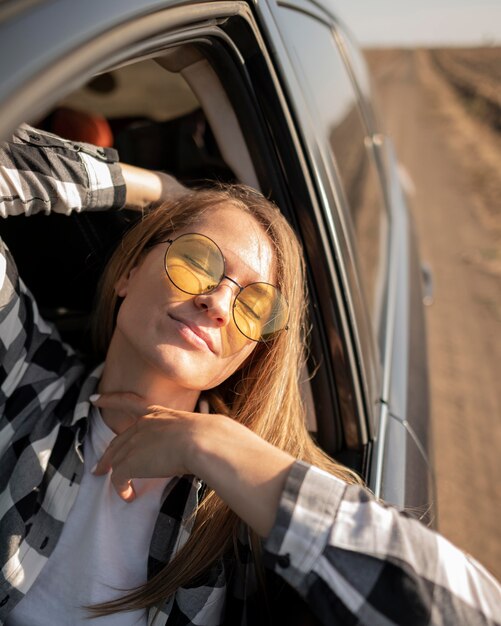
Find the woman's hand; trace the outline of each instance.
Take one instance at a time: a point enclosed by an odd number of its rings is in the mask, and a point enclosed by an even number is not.
[[[132,393],[108,393],[100,396],[92,403],[97,407],[121,412],[131,425],[125,430],[114,438],[93,470],[94,475],[102,475],[112,471],[111,480],[119,496],[130,503],[136,496],[130,479],[136,478],[160,478],[193,473],[185,459],[190,457],[189,452],[191,441],[190,431],[201,414],[172,410],[165,407],[150,405],[141,397]]]
[[[94,470],[94,474],[102,475],[111,470],[111,481],[120,497],[129,502],[136,498],[131,480],[135,478],[160,477],[188,474],[193,474],[205,481],[226,503],[237,515],[263,537],[271,530],[287,475],[295,459],[263,440],[244,426],[223,415],[193,413],[169,409],[165,407],[148,405],[142,397],[129,393],[108,393],[102,395],[94,402],[95,406],[121,412],[132,421],[132,425],[116,437],[110,444]]]

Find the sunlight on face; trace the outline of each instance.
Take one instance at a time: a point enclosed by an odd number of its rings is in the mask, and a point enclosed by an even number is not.
[[[258,345],[243,334],[258,336],[269,327],[276,312],[268,297],[274,290],[261,283],[273,283],[275,276],[274,254],[271,242],[261,226],[252,216],[232,206],[218,206],[190,227],[172,233],[171,238],[175,240],[190,233],[201,233],[216,243],[214,249],[200,244],[200,238],[194,237],[187,248],[173,245],[170,254],[168,244],[158,244],[143,259],[141,263],[117,283],[117,292],[123,299],[118,315],[116,333],[128,348],[127,359],[142,364],[182,386],[192,389],[207,389],[218,385],[238,369]],[[235,298],[241,290],[235,283],[243,287],[251,285],[244,290],[234,309]],[[202,292],[191,295],[185,291]]]

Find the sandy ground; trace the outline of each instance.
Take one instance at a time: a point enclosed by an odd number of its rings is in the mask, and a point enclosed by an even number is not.
[[[410,202],[418,230],[422,259],[431,266],[434,278],[434,304],[426,309],[431,383],[434,460],[437,481],[439,530],[449,539],[476,557],[501,580],[501,373],[501,142],[498,135],[471,118],[441,75],[435,70],[426,51],[405,51],[378,59],[375,72],[384,124],[394,140],[411,193],[415,189]]]

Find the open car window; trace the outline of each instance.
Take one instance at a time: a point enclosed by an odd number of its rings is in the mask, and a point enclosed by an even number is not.
[[[251,40],[248,28],[236,17],[234,23],[225,23],[226,30],[216,34],[211,26],[206,34],[162,46],[144,55],[99,71],[84,84],[55,101],[42,116],[27,121],[70,139],[97,143],[100,137],[118,150],[122,161],[142,167],[168,171],[188,186],[199,185],[208,181],[243,182],[259,189],[281,207],[305,244],[312,305],[309,364],[302,375],[303,395],[308,415],[308,428],[326,450],[361,472],[363,451],[357,439],[358,426],[352,418],[351,390],[343,337],[336,324],[336,306],[331,284],[332,278],[320,261],[316,226],[305,207],[309,201],[280,101],[273,89],[273,77],[268,75],[258,40]],[[85,352],[88,345],[87,328],[97,281],[113,246],[119,241],[122,233],[137,216],[124,211],[119,214],[90,214],[12,219],[1,225],[3,235],[12,249],[23,277],[34,292],[44,314],[58,324],[65,338]],[[32,263],[37,254],[44,254],[44,264]],[[327,314],[330,326],[323,325]]]

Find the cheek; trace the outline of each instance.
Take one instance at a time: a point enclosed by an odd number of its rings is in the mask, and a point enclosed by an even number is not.
[[[252,342],[243,335],[235,326],[233,319],[228,323],[225,327],[221,328],[221,337],[222,357],[230,357],[234,356],[237,360],[241,354],[238,353],[246,354],[240,358],[245,359],[247,355],[251,353],[256,343]]]
[[[162,312],[162,284],[157,281],[155,277],[151,277],[143,272],[142,274],[138,273],[131,277],[125,294],[122,298],[117,317],[117,326],[123,330],[129,329],[129,332],[142,333],[147,332],[153,325],[157,324]],[[118,289],[116,294],[120,295]]]
[[[232,376],[236,372],[241,369],[254,350],[257,344],[253,342],[251,345],[247,345],[237,353],[233,352],[233,354],[226,357],[223,362],[220,363],[219,367],[211,368],[212,373],[210,381],[204,389],[210,389],[216,387]]]
[[[134,297],[127,296],[122,299],[116,318],[116,327],[123,332],[129,335],[132,331],[143,333],[145,330],[146,324],[144,323],[145,317],[144,312],[144,308],[137,306]]]

